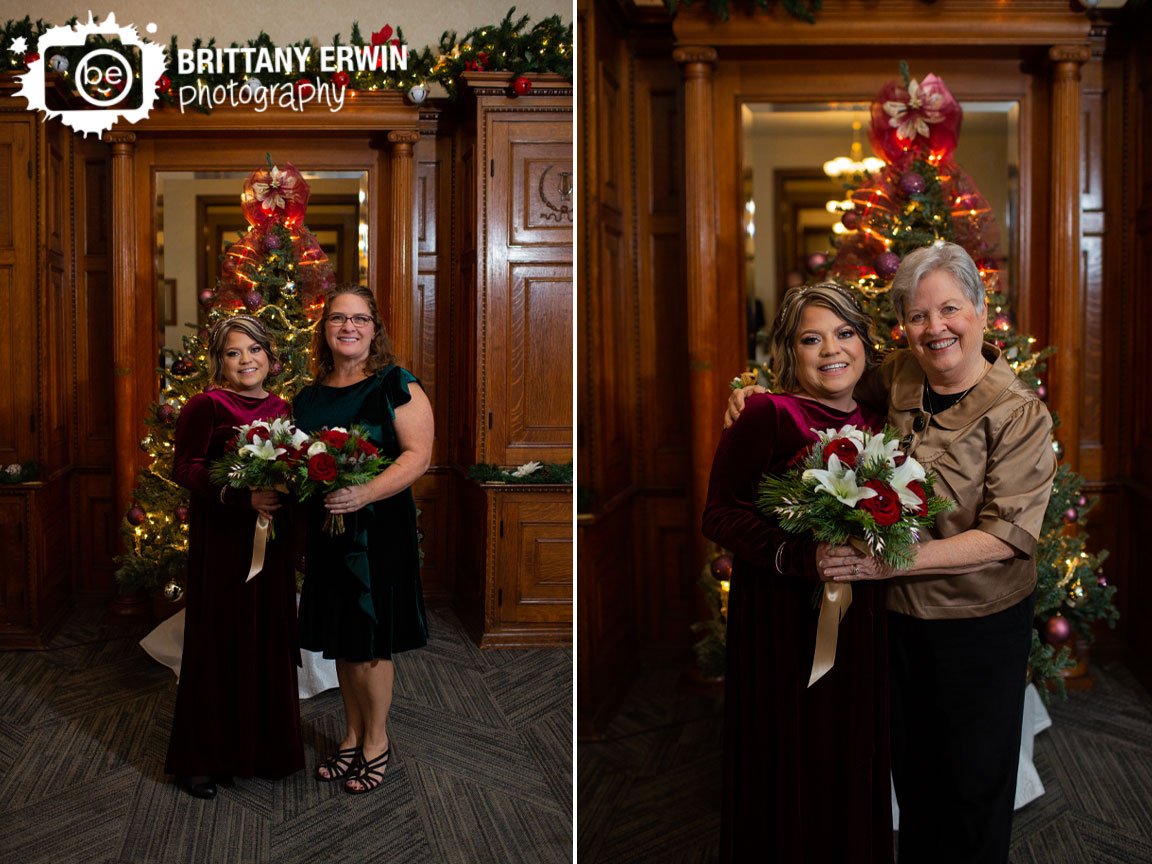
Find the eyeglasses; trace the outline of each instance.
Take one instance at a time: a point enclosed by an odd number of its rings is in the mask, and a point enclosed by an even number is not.
[[[356,328],[363,328],[375,323],[371,315],[358,314],[349,316],[342,313],[333,313],[326,317],[327,323],[332,326],[342,327],[346,322],[351,321]]]

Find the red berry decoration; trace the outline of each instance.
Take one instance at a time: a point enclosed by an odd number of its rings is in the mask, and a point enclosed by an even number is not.
[[[914,195],[923,193],[926,187],[925,179],[919,173],[913,172],[907,172],[900,179],[899,184],[901,191],[908,195]]]
[[[127,511],[126,516],[129,523],[134,526],[138,526],[143,523],[146,517],[145,511],[136,504]]]
[[[512,89],[516,96],[523,96],[529,94],[532,88],[532,83],[527,77],[519,76],[512,83]]]
[[[338,70],[332,77],[332,82],[336,87],[343,88],[347,88],[350,82],[350,76],[345,70]]]
[[[264,300],[263,295],[256,291],[248,291],[243,298],[243,303],[248,310],[253,312],[259,309]]]
[[[215,292],[210,289],[203,289],[198,294],[198,301],[202,306],[207,307],[211,306],[215,300]]]
[[[175,517],[179,523],[187,523],[189,516],[189,508],[185,505],[178,505],[174,512]]]
[[[877,275],[886,280],[891,279],[896,273],[900,265],[900,259],[898,255],[892,252],[885,252],[876,257],[875,268]]]
[[[713,559],[711,563],[711,573],[713,577],[719,581],[726,581],[730,580],[732,569],[732,557],[726,554],[722,554]]]
[[[168,93],[171,89],[171,80],[167,75],[163,75],[157,80],[156,85],[158,90],[163,93]]]
[[[1048,620],[1045,626],[1045,632],[1048,642],[1054,644],[1065,642],[1071,636],[1071,626],[1067,619],[1058,614]]]
[[[848,210],[841,216],[841,221],[845,228],[849,230],[855,230],[859,227],[860,221],[860,217],[858,212],[854,210]]]

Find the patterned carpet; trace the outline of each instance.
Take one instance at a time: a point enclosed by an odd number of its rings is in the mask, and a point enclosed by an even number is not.
[[[610,725],[604,740],[578,742],[578,859],[587,864],[691,864],[716,861],[718,842],[722,695],[685,684],[682,665],[665,656],[644,657],[644,671]],[[1014,814],[1011,864],[1135,864],[1152,861],[1152,698],[1121,665],[1109,664],[1094,669],[1095,690],[1071,693],[1067,701],[1054,700],[1048,708],[1054,725],[1035,739],[1035,763],[1047,793]]]
[[[358,798],[310,778],[317,754],[332,750],[343,728],[341,699],[334,689],[301,704],[308,769],[283,781],[239,780],[208,803],[179,792],[162,770],[175,694],[175,676],[145,655],[136,643],[148,628],[101,625],[101,609],[76,611],[47,652],[0,652],[0,861],[10,864],[283,864],[328,862],[410,864],[488,864],[572,861],[571,651],[479,651],[449,609],[430,610],[432,639],[428,648],[398,657],[396,698],[390,723],[394,756],[382,788]]]

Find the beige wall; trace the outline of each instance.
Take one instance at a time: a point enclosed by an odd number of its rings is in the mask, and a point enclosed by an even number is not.
[[[165,45],[176,34],[182,46],[190,47],[193,39],[201,36],[205,43],[212,37],[222,46],[254,39],[263,29],[278,46],[305,39],[316,39],[321,45],[330,43],[337,32],[346,43],[354,21],[358,21],[365,37],[385,24],[402,28],[408,45],[417,50],[429,45],[434,51],[444,30],[456,30],[459,36],[476,26],[498,23],[512,5],[517,6],[516,16],[527,14],[533,23],[559,13],[566,24],[574,20],[571,0],[438,0],[433,4],[411,0],[394,0],[385,4],[368,0],[343,0],[339,3],[295,0],[273,3],[242,3],[207,0],[186,5],[175,3],[158,4],[151,0],[108,0],[100,4],[70,0],[45,0],[35,3],[0,0],[0,21],[28,16],[58,25],[76,15],[86,22],[89,9],[100,18],[114,11],[119,25],[135,24],[143,37],[147,23],[155,23],[159,29],[150,38]]]

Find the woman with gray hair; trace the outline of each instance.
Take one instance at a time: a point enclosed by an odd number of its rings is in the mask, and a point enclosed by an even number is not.
[[[986,315],[983,283],[974,263],[962,246],[943,242],[907,254],[894,278],[890,297],[908,338],[908,349],[891,353],[877,372],[862,381],[855,394],[865,404],[887,407],[888,423],[899,431],[906,450],[937,476],[936,493],[952,498],[958,506],[938,516],[933,536],[918,545],[915,563],[908,571],[894,572],[850,547],[833,548],[819,562],[821,575],[834,581],[885,580],[888,584],[893,776],[900,810],[899,859],[902,864],[1006,862],[1008,857],[1028,655],[1031,645],[1037,573],[1033,557],[1056,468],[1051,442],[1052,421],[1045,405],[1016,375],[996,347],[983,341]]]
[[[750,398],[745,415],[722,437],[713,462],[703,523],[704,534],[734,553],[727,622],[721,860],[878,864],[892,861],[885,635],[885,582],[856,586],[833,641],[834,663],[828,668],[813,598],[823,594],[817,561],[828,555],[828,546],[784,531],[756,507],[757,488],[763,474],[782,475],[817,438],[814,430],[851,426],[876,431],[883,417],[857,404],[852,392],[862,374],[877,360],[868,319],[846,290],[832,282],[791,288],[783,299],[772,337],[773,369],[781,392]]]

